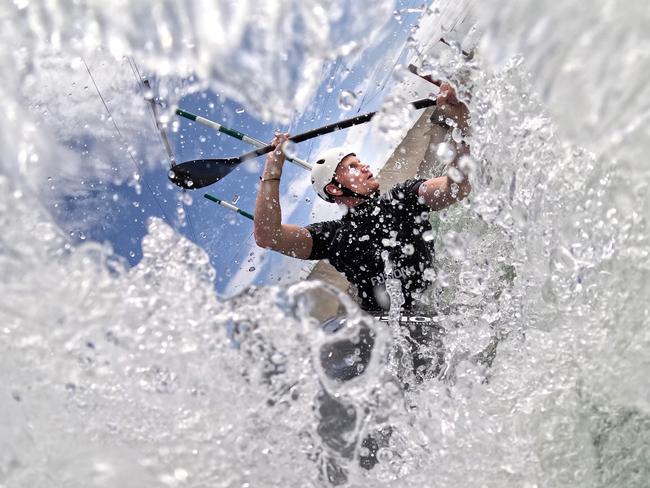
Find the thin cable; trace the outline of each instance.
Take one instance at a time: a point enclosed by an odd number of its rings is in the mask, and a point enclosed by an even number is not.
[[[156,107],[156,101],[152,93],[152,98],[148,102],[151,109],[150,114],[152,117],[152,122],[165,151],[169,159],[170,169],[174,167],[176,163],[176,161],[171,148],[171,145],[163,128],[158,121],[158,115]],[[151,87],[148,80],[141,73],[134,58],[132,57],[127,58],[137,79],[139,84],[143,90],[152,91]],[[185,212],[189,229],[195,243],[198,243],[197,235],[190,214],[189,207]],[[185,204],[181,198],[181,204],[185,209]],[[181,193],[185,194],[187,190],[183,189]]]
[[[101,93],[95,80],[84,58],[81,59],[84,64],[97,93],[116,131],[127,148],[127,152],[136,169],[136,173],[139,174],[140,170],[139,165],[129,150],[129,146],[116,123],[114,118],[104,98]],[[148,182],[143,178],[143,182],[151,194],[162,213],[164,219],[168,222],[173,222],[167,216],[167,215]]]

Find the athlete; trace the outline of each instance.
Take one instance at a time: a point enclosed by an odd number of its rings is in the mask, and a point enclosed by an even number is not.
[[[326,151],[317,158],[312,170],[312,184],[318,195],[325,200],[345,206],[348,211],[341,219],[311,224],[305,227],[282,223],[279,195],[279,184],[285,157],[280,148],[289,134],[278,134],[272,142],[278,148],[269,154],[263,171],[255,208],[254,234],[257,245],[300,259],[313,260],[326,259],[356,287],[361,308],[373,312],[389,309],[390,301],[385,285],[387,278],[400,279],[404,300],[403,309],[408,310],[413,306],[414,295],[424,289],[427,270],[432,270],[432,258],[426,241],[426,232],[431,230],[427,212],[441,210],[466,197],[472,191],[468,178],[457,166],[462,157],[469,154],[469,146],[464,142],[449,142],[455,146],[455,157],[446,176],[428,179],[410,179],[394,186],[386,193],[379,195],[379,181],[351,149],[336,148]],[[468,133],[470,120],[468,107],[458,99],[452,85],[441,83],[434,117],[457,127],[464,135]],[[390,275],[386,275],[386,269],[392,270]]]

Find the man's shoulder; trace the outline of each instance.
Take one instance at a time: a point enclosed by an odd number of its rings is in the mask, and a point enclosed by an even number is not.
[[[312,235],[319,234],[327,234],[335,232],[343,223],[341,219],[339,219],[317,222],[306,225],[305,228],[307,228]]]
[[[426,180],[423,178],[411,178],[395,184],[380,196],[386,200],[392,200],[397,199],[401,200],[411,195],[418,196],[418,192],[420,185]]]

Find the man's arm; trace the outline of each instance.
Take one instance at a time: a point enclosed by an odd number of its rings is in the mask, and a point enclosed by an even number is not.
[[[305,228],[297,225],[287,224],[282,224],[279,190],[280,178],[285,157],[280,148],[287,139],[289,135],[279,135],[272,142],[276,149],[268,155],[263,172],[254,212],[254,235],[257,246],[274,250],[283,254],[302,259],[308,259],[311,253],[312,245],[312,238],[310,232]]]
[[[458,143],[454,142],[456,153],[454,160],[447,168],[447,175],[430,179],[423,182],[418,189],[418,196],[424,199],[425,203],[433,210],[441,210],[466,197],[472,191],[468,176],[463,170],[458,168],[458,162],[465,156],[469,157],[469,146],[462,141]],[[443,120],[451,119],[456,128],[460,129],[463,137],[469,133],[470,123],[469,108],[457,99],[453,87],[446,83],[442,83],[436,102],[436,115]],[[448,174],[452,173],[453,179]]]
[[[424,203],[429,206],[432,210],[439,211],[467,197],[471,191],[471,187],[468,176],[461,170],[457,168],[457,163],[462,156],[469,156],[469,147],[462,143],[456,145],[456,159],[449,165],[448,173],[453,167],[455,175],[456,181],[447,175],[430,179],[422,182],[418,190],[418,196],[424,199]]]

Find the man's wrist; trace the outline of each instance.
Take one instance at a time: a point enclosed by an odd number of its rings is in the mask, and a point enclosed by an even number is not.
[[[278,179],[281,177],[282,171],[272,170],[271,170],[264,168],[266,169],[262,172],[261,179]]]

